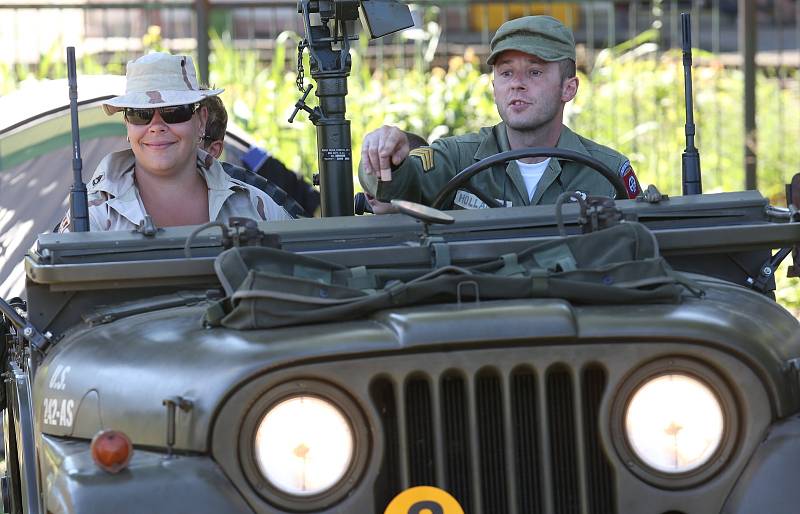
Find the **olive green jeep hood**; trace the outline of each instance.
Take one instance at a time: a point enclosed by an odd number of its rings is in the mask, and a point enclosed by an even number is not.
[[[369,367],[369,357],[402,353],[445,353],[492,348],[556,345],[567,346],[609,343],[621,345],[655,345],[672,341],[717,348],[740,359],[754,370],[771,393],[776,414],[796,408],[797,398],[778,394],[787,362],[800,345],[796,321],[773,302],[753,292],[719,282],[700,281],[707,295],[699,299],[687,294],[681,303],[631,306],[623,310],[609,306],[575,306],[561,299],[507,300],[458,305],[450,304],[387,310],[363,320],[251,331],[204,327],[202,320],[207,304],[151,312],[72,332],[47,356],[35,380],[36,415],[45,434],[90,438],[103,427],[126,432],[137,446],[164,447],[166,443],[166,411],[162,400],[178,397],[191,401],[191,411],[177,411],[176,450],[207,452],[214,417],[228,396],[257,376],[310,362],[358,359]]]

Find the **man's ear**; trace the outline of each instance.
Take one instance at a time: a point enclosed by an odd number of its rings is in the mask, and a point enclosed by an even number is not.
[[[206,151],[217,159],[219,159],[222,153],[224,146],[222,141],[218,140],[215,140],[209,144]]]
[[[577,76],[576,76],[565,79],[562,83],[561,101],[566,103],[572,100],[576,95],[578,90],[579,84],[579,80]]]

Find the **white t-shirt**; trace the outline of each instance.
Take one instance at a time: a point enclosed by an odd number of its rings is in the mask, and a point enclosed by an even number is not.
[[[541,162],[532,164],[516,161],[525,183],[527,189],[529,200],[532,199],[533,195],[540,180],[548,166],[550,158],[548,158]]]

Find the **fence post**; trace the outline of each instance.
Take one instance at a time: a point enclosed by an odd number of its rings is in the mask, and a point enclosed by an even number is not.
[[[196,25],[197,48],[199,79],[202,84],[209,85],[209,0],[195,0],[196,10]]]
[[[738,0],[738,11],[739,49],[742,59],[742,68],[744,75],[743,107],[744,117],[744,155],[745,177],[745,189],[752,190],[757,189],[757,138],[756,115],[756,75],[757,71],[755,59],[756,53],[758,20],[757,22],[756,2],[749,0]]]

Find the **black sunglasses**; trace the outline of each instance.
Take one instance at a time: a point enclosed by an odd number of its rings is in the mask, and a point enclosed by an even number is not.
[[[199,103],[156,108],[123,108],[125,118],[128,122],[134,125],[148,125],[152,120],[157,109],[163,121],[168,124],[173,124],[182,123],[190,120],[199,107]]]

